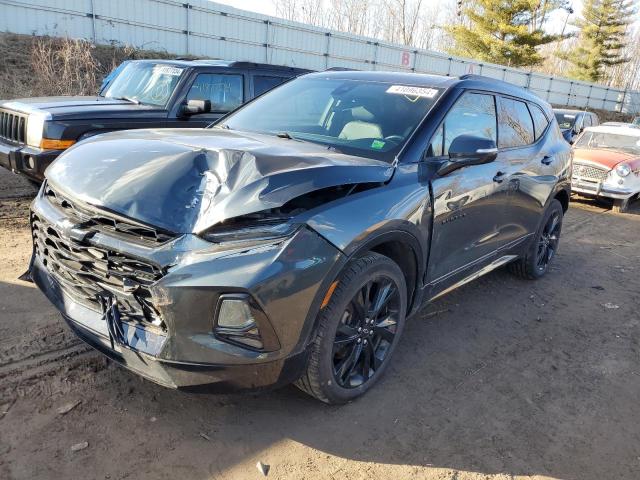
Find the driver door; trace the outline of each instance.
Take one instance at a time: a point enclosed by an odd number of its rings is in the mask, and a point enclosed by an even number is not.
[[[507,189],[502,177],[506,169],[499,153],[497,159],[487,164],[466,166],[441,177],[435,177],[432,181],[434,215],[431,248],[427,271],[428,295],[432,298],[464,280],[496,260],[497,249],[500,244],[500,232],[506,220]],[[448,148],[457,136],[467,134],[490,139],[497,143],[497,127],[496,100],[493,94],[465,92],[452,107],[432,139],[427,154],[435,159],[448,156]]]

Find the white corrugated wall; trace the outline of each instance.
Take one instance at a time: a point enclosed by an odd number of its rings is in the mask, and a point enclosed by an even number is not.
[[[166,51],[178,55],[190,54],[203,57],[261,62],[320,70],[332,67],[342,67],[369,70],[402,70],[447,75],[480,74],[510,82],[529,89],[552,104],[585,107],[640,113],[640,92],[627,91],[485,63],[379,41],[266,16],[203,0],[178,1],[174,0],[0,0],[0,31],[28,34],[83,38],[102,44],[126,44],[141,48]]]

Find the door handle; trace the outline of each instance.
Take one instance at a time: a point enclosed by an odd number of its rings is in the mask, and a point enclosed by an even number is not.
[[[549,165],[554,161],[554,157],[553,156],[545,155],[541,161],[541,163],[545,165]]]
[[[493,181],[497,183],[502,183],[504,180],[506,174],[504,172],[498,171],[496,175],[493,177]]]

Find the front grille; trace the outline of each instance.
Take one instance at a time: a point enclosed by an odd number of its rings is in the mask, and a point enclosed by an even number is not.
[[[151,295],[149,287],[164,275],[159,267],[100,246],[93,245],[86,240],[78,240],[70,238],[44,219],[32,212],[31,217],[31,227],[35,252],[49,273],[58,283],[64,292],[78,302],[96,311],[101,311],[99,296],[112,296],[116,299],[122,320],[156,326],[164,329],[164,325],[158,312],[151,303]]]
[[[573,165],[572,176],[575,178],[580,178],[586,180],[596,181],[600,182],[605,180],[608,174],[609,170],[605,168],[602,168],[590,165],[575,163]]]
[[[76,202],[70,200],[46,183],[44,194],[50,202],[74,221],[82,224],[82,228],[94,228],[124,235],[132,240],[144,243],[163,243],[173,239],[175,235],[169,232],[152,227],[135,223],[121,218],[84,207]]]
[[[26,115],[13,112],[9,110],[0,109],[0,137],[3,139],[12,143],[24,144],[26,141]]]

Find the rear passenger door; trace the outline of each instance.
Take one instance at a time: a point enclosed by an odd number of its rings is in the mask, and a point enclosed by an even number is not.
[[[554,174],[554,142],[550,139],[546,142],[549,120],[544,112],[536,105],[517,98],[498,96],[498,141],[499,155],[503,161],[504,169],[503,183],[508,193],[508,200],[506,210],[506,220],[500,233],[500,248],[504,250],[517,247],[536,231],[547,200],[558,179]]]

